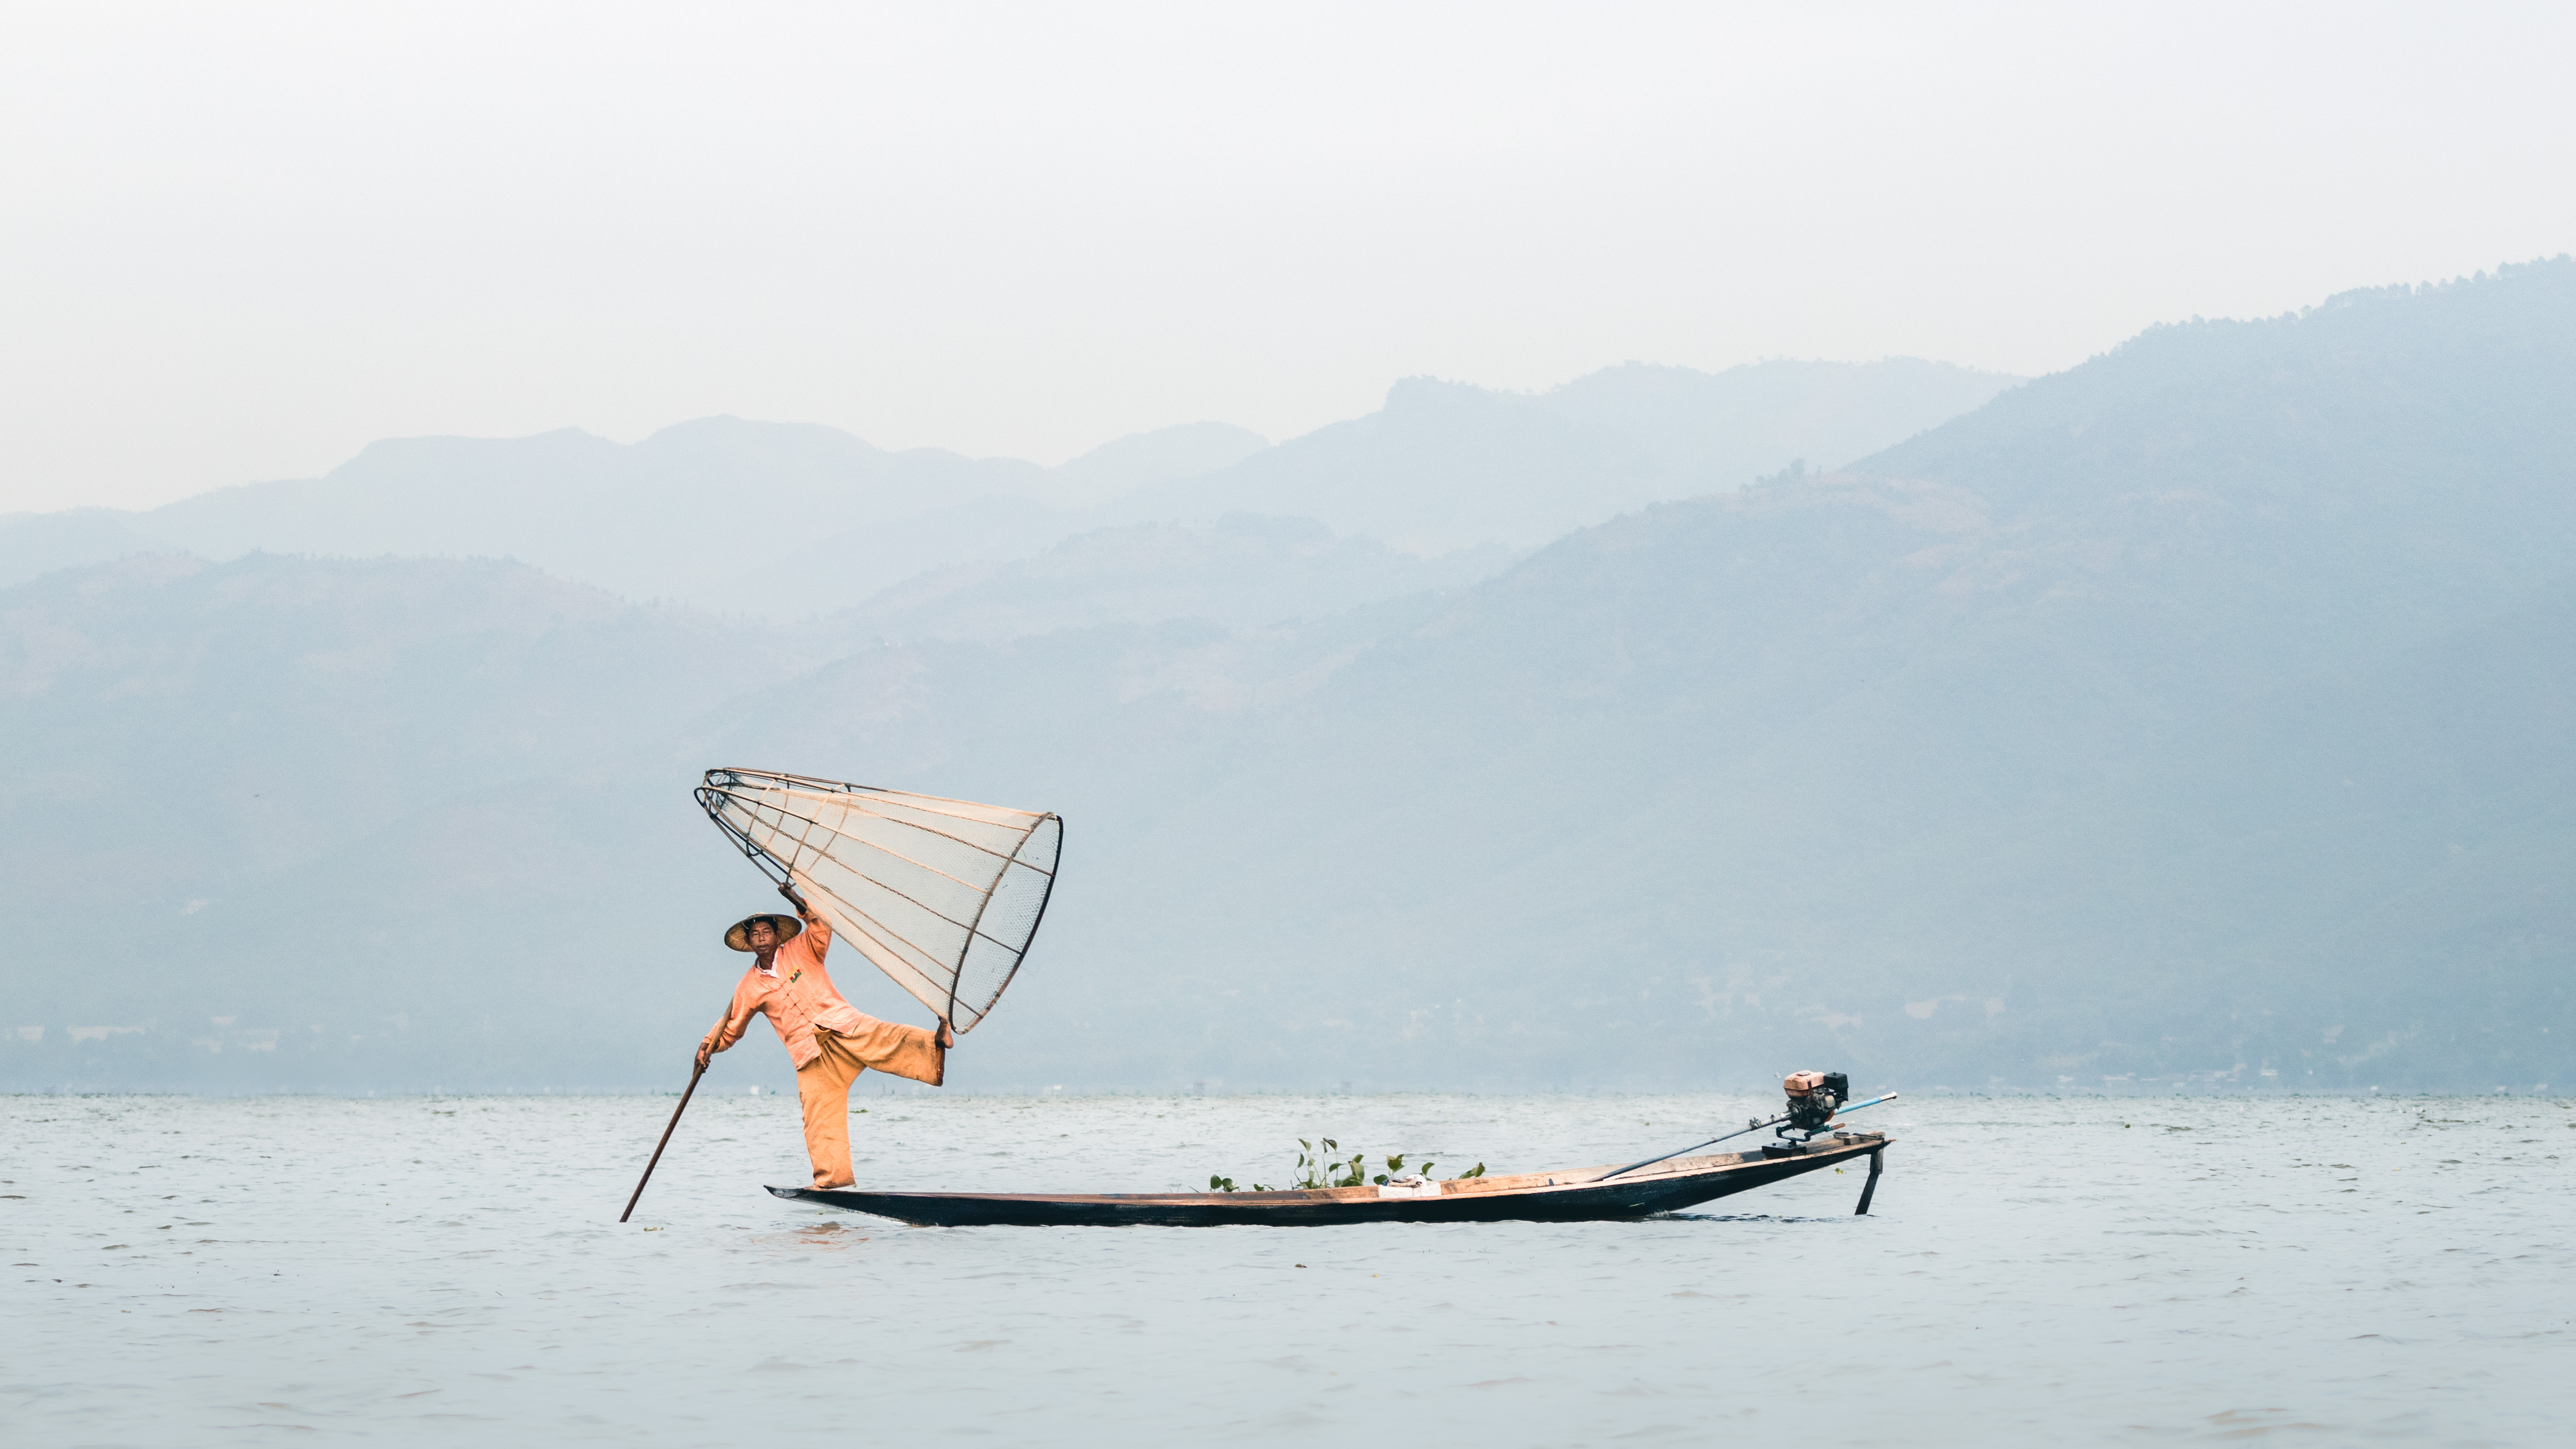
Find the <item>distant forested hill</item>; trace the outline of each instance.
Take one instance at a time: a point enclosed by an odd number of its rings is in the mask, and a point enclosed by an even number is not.
[[[1175,547],[1208,577],[1298,561],[1286,534],[1192,541],[1146,531],[1043,567],[954,582],[942,625],[899,643],[550,601],[543,584],[444,573],[433,610],[465,620],[505,593],[532,619],[429,671],[438,639],[347,654],[378,627],[353,623],[274,667],[248,646],[193,634],[222,571],[71,575],[0,594],[1,645],[27,660],[80,657],[71,639],[175,640],[166,658],[243,661],[67,675],[11,664],[3,725],[76,751],[67,775],[31,765],[11,845],[33,863],[43,820],[92,815],[40,888],[14,885],[1,998],[42,1029],[0,1039],[11,1085],[652,1086],[673,1078],[735,964],[711,944],[724,920],[763,903],[685,789],[712,764],[769,765],[1061,810],[1069,821],[1063,886],[1026,978],[959,1053],[964,1088],[1749,1084],[1794,1066],[1846,1066],[1873,1086],[2527,1088],[2576,1074],[2576,262],[2343,296],[2292,317],[2163,327],[1843,469],[1663,503],[1569,532],[1491,578],[1253,626],[1101,606],[1137,598]],[[384,693],[332,694],[351,670],[454,677],[433,721],[456,739],[434,770],[292,869],[242,853],[217,900],[167,891],[84,892],[166,868],[101,843],[165,803],[182,814],[240,803],[157,787],[186,780],[191,721],[219,717],[280,767],[308,750],[396,760]],[[628,639],[620,684],[538,664],[595,634]],[[579,759],[502,728],[512,700],[552,698]],[[115,930],[72,970],[43,928],[73,902]],[[1362,548],[1317,567],[1352,580],[1389,561]],[[973,627],[975,619],[1069,616],[1083,628]],[[862,1005],[902,1015],[903,1002],[851,973]],[[784,1079],[775,1049],[724,1069]],[[255,607],[306,620],[274,581]]]
[[[1706,373],[1684,368],[1623,364],[1536,394],[1505,393],[1422,377],[1399,382],[1378,413],[1327,427],[1253,455],[1219,474],[1140,490],[1110,510],[1122,517],[1199,517],[1221,509],[1310,518],[1425,555],[1486,544],[1529,547],[1653,502],[1726,491],[1793,465],[1820,468],[1859,457],[1974,409],[2017,380],[2001,375],[1908,358],[1865,364],[1777,361]]]

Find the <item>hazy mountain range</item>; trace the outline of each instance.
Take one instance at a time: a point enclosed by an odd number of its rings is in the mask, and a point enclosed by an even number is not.
[[[2352,293],[2291,317],[2159,327],[2073,370],[1961,403],[1959,417],[1854,458],[1804,440],[1895,416],[1907,366],[1746,403],[1804,449],[1747,466],[1717,378],[1627,367],[1533,398],[1407,383],[1382,413],[1188,474],[1046,496],[1047,471],[944,460],[956,477],[1020,477],[979,499],[1082,517],[1009,559],[949,559],[806,619],[653,606],[493,560],[144,557],[54,570],[0,592],[0,718],[11,740],[5,845],[2,1085],[367,1088],[669,1086],[738,967],[713,937],[762,897],[685,795],[709,764],[787,768],[1063,811],[1065,880],[1028,973],[952,1068],[959,1087],[1746,1085],[1791,1066],[1846,1066],[1874,1085],[2115,1089],[2184,1082],[2291,1088],[2525,1087],[2569,1077],[2576,685],[2576,264],[2562,259],[2446,285]],[[728,1079],[785,1082],[783,1055],[761,1046]],[[863,1006],[904,1014],[892,990],[845,971]],[[98,519],[16,519],[7,540]],[[555,435],[567,458],[614,447]]]
[[[1981,403],[2015,379],[1902,359],[1866,365],[1777,361],[1710,375],[1677,368],[1617,367],[1540,395],[1509,394],[1418,378],[1395,386],[1384,411],[1273,447],[1245,429],[1203,422],[1118,440],[1055,468],[925,449],[889,453],[829,427],[710,418],[672,427],[629,447],[571,430],[520,439],[413,438],[376,443],[324,478],[225,488],[140,514],[101,509],[0,517],[0,585],[141,551],[185,552],[221,562],[252,551],[365,558],[386,555],[510,558],[629,597],[784,620],[852,606],[931,568],[1014,559],[1103,526],[1210,520],[1235,511],[1305,518],[1423,555],[1494,545],[1520,549],[1648,502],[1734,486],[1800,458],[1817,465],[1880,449]]]

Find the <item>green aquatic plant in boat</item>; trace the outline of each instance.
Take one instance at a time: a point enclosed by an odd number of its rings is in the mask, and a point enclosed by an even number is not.
[[[1407,1172],[1405,1154],[1394,1154],[1384,1157],[1385,1171],[1370,1175],[1365,1152],[1356,1152],[1346,1160],[1339,1158],[1339,1141],[1328,1137],[1314,1140],[1300,1138],[1294,1177],[1278,1189],[1256,1182],[1251,1185],[1252,1191],[1313,1190],[1387,1184],[1391,1175]],[[1231,1177],[1213,1174],[1209,1178],[1209,1191],[1233,1192],[1239,1189]],[[1461,1180],[1484,1176],[1487,1167],[1480,1161],[1473,1169],[1457,1175]],[[1430,1178],[1434,1163],[1426,1159],[1410,1170],[1425,1178]]]

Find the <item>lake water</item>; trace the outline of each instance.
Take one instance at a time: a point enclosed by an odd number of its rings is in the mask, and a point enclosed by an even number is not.
[[[0,1097],[0,1227],[12,1266],[0,1304],[0,1437],[14,1445],[971,1443],[1157,1445],[1303,1443],[2033,1445],[2228,1442],[2562,1446],[2576,1437],[2576,1283],[2570,1102],[2523,1099],[1920,1099],[1872,1113],[1896,1138],[1872,1217],[1852,1217],[1861,1175],[1821,1173],[1680,1217],[1621,1224],[1182,1229],[918,1229],[769,1198],[759,1185],[806,1180],[793,1099],[701,1095],[630,1226],[614,1221],[673,1098],[255,1099]],[[1146,1189],[1284,1176],[1297,1133],[1509,1171],[1610,1162],[1682,1145],[1773,1104],[1734,1097],[969,1098],[861,1097],[853,1129],[863,1183],[893,1187]]]

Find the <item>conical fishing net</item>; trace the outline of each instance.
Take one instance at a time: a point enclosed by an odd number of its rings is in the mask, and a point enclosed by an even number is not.
[[[1063,831],[1059,816],[799,776],[740,769],[713,769],[694,795],[710,817],[771,879],[793,883],[831,920],[836,935],[963,1034],[982,1021],[1014,977],[1043,915],[1052,888]]]

